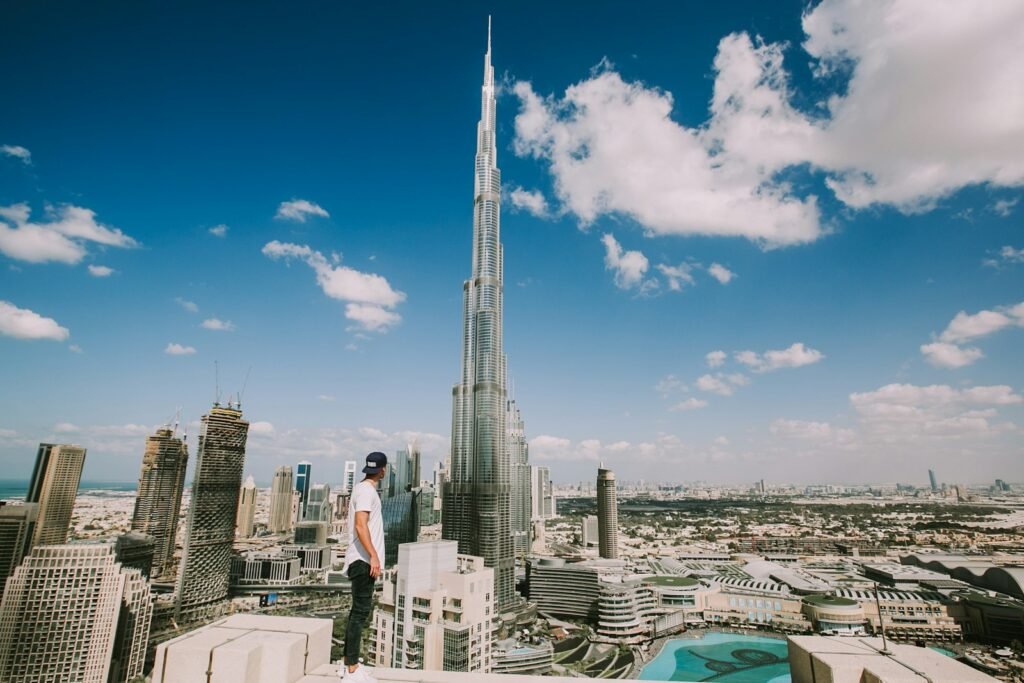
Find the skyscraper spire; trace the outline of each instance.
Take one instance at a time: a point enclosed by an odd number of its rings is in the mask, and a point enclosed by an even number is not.
[[[506,430],[506,361],[503,349],[503,251],[500,239],[500,172],[496,165],[494,71],[491,63],[490,18],[488,28],[488,47],[485,57],[480,119],[477,130],[473,215],[473,249],[471,278],[464,283],[462,366],[461,380],[453,387],[453,406],[451,468],[449,483],[445,485],[442,513],[442,537],[459,542],[459,552],[483,557],[486,565],[495,570],[495,593],[500,606],[514,603],[514,559],[510,523],[510,472]]]

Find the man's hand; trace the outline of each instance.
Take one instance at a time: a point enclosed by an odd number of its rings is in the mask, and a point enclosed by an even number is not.
[[[375,554],[373,554],[370,561],[370,577],[375,579],[379,577],[381,573],[381,567],[379,559]]]

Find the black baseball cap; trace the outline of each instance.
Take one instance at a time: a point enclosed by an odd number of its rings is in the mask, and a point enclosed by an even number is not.
[[[387,464],[387,458],[385,454],[381,452],[371,452],[366,457],[366,464],[362,471],[366,474],[373,475],[378,474]]]

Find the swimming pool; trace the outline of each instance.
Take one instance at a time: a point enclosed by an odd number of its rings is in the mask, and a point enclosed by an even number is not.
[[[788,658],[788,648],[785,640],[757,636],[712,632],[699,639],[674,639],[666,643],[658,656],[644,667],[638,680],[659,681],[712,681],[723,683],[790,683],[791,679]]]

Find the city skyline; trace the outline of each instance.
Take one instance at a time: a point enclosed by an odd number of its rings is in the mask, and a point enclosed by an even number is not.
[[[947,16],[902,1],[856,16],[844,2],[672,9],[647,4],[627,18],[611,4],[588,9],[496,6],[493,11],[499,73],[498,152],[502,158],[507,281],[506,344],[533,465],[548,466],[555,482],[588,480],[602,459],[623,480],[925,482],[930,468],[947,483],[1022,478],[1024,246],[1020,232],[1024,145],[1020,56],[999,51],[1024,24],[1021,8],[1002,3],[959,17],[958,49],[948,50]],[[442,19],[410,5],[401,12],[334,8],[288,14],[273,8],[169,16],[151,7],[128,19],[28,7],[4,8],[5,24],[19,28],[0,50],[0,61],[11,65],[15,106],[0,112],[0,342],[7,391],[0,399],[0,460],[12,476],[28,477],[39,442],[76,443],[89,450],[83,480],[129,480],[137,473],[147,438],[181,406],[193,445],[200,418],[217,391],[243,399],[251,424],[245,473],[268,483],[276,467],[310,460],[316,483],[340,484],[344,461],[420,443],[425,473],[449,452],[450,384],[458,372],[459,297],[471,206],[465,198],[484,11],[450,6]],[[87,40],[73,31],[43,56],[28,48],[50,31],[87,21],[97,32]],[[913,17],[926,29],[912,35],[889,12]],[[189,55],[162,32],[197,44]],[[919,86],[941,76],[942,88]]]

